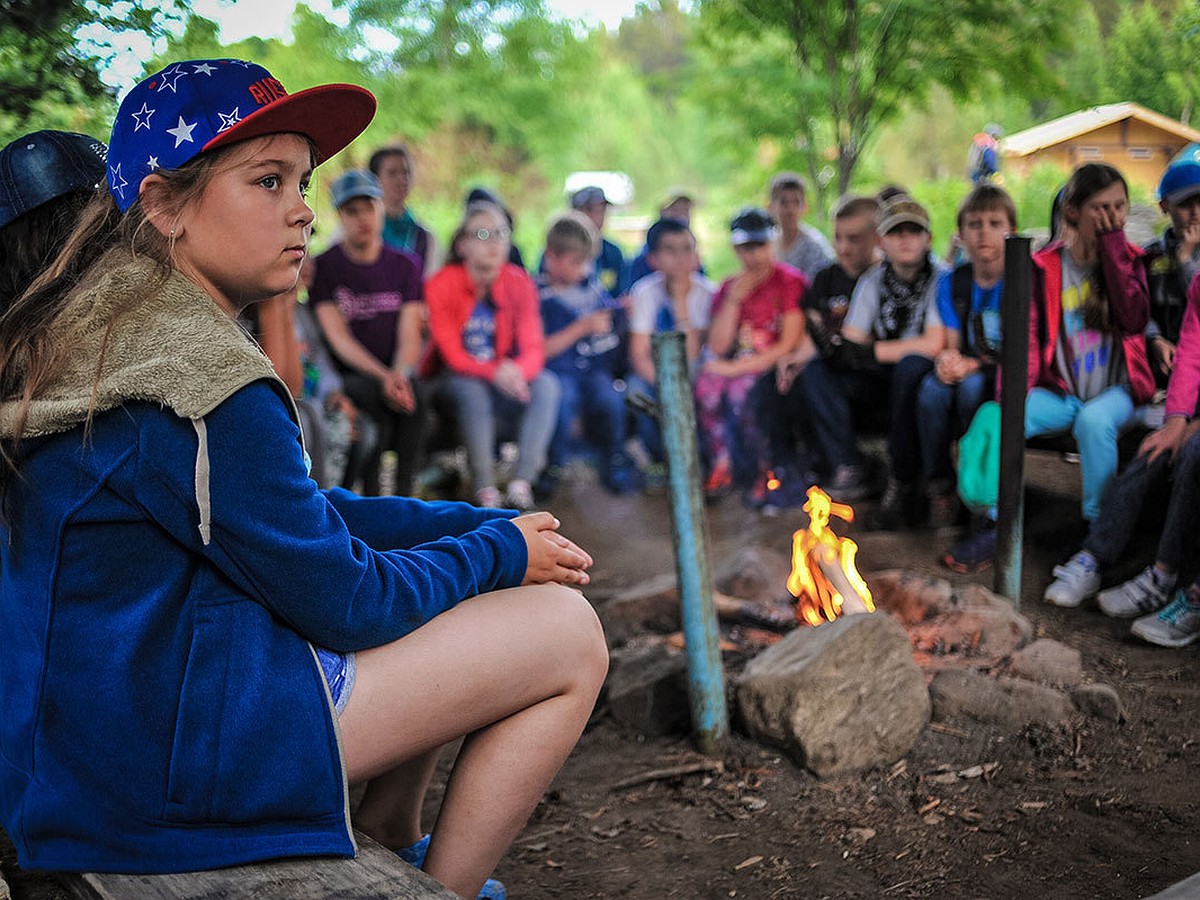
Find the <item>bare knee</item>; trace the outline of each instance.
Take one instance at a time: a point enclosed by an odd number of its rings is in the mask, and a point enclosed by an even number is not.
[[[552,637],[557,650],[557,657],[566,667],[580,689],[598,691],[608,671],[608,651],[602,626],[592,605],[580,591],[563,585],[547,584],[527,588],[538,607],[536,618]]]

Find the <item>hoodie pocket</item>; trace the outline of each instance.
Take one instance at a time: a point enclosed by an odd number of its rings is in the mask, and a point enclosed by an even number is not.
[[[217,606],[203,608],[196,617],[180,694],[169,766],[165,820],[182,823],[213,822],[215,817],[214,801],[222,767],[221,736],[229,679],[234,669],[232,655],[239,644],[233,631],[232,606]]]

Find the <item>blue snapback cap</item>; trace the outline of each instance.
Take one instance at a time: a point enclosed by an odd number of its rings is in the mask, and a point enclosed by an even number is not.
[[[1162,175],[1158,189],[1159,199],[1171,204],[1177,204],[1195,195],[1200,193],[1200,163],[1192,160],[1180,160],[1169,165]]]
[[[383,199],[383,192],[378,178],[368,171],[358,170],[349,170],[336,177],[330,188],[333,202],[335,207],[339,208],[351,199],[362,197],[377,199]]]
[[[121,102],[113,127],[108,156],[108,185],[121,212],[127,211],[138,198],[141,181],[155,169],[176,169],[203,152],[251,138],[283,132],[301,133],[314,142],[318,164],[344,148],[367,127],[376,109],[375,97],[364,88],[346,84],[321,85],[291,94],[261,65],[233,59],[179,61],[140,81]]]
[[[105,178],[106,147],[102,142],[85,135],[71,132],[43,130],[20,137],[0,150],[0,227],[5,226],[22,215],[58,197],[80,190],[94,190]]]

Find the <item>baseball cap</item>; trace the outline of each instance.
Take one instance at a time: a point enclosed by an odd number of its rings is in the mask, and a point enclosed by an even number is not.
[[[768,243],[776,238],[778,234],[777,224],[775,220],[766,210],[755,207],[745,207],[738,212],[731,221],[730,225],[732,245],[736,247],[752,243]]]
[[[611,205],[605,194],[604,190],[598,186],[589,186],[580,189],[573,194],[571,198],[571,204],[572,208],[579,210],[597,203],[602,203],[607,205]]]
[[[928,214],[924,207],[909,196],[900,194],[883,206],[877,231],[878,235],[884,235],[900,225],[908,223],[917,225],[926,231],[930,231],[930,222]]]
[[[176,62],[139,82],[122,101],[115,120],[108,155],[108,185],[122,213],[136,202],[142,180],[157,168],[176,169],[201,153],[250,138],[285,132],[305,134],[315,145],[318,164],[340,151],[363,131],[375,113],[376,98],[364,88],[346,84],[321,85],[291,94],[263,66],[235,59],[207,59]]]
[[[1195,195],[1200,193],[1200,163],[1190,160],[1182,160],[1170,164],[1164,172],[1158,187],[1158,197],[1169,204],[1178,204]]]
[[[353,198],[364,197],[375,199],[382,199],[383,193],[380,183],[376,176],[367,171],[359,170],[348,170],[339,175],[333,182],[330,189],[334,206],[339,208]]]
[[[107,150],[103,143],[86,135],[69,132],[44,130],[31,133],[12,141],[0,151],[0,227],[5,226],[30,210],[66,194],[79,190],[94,190],[105,178],[105,161]]]

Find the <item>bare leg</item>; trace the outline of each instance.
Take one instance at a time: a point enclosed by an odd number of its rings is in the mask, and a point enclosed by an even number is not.
[[[597,618],[582,594],[560,585],[537,585],[501,591],[468,600],[397,642],[358,653],[356,683],[340,722],[349,780],[374,779],[461,736],[467,735],[449,780],[426,862],[427,872],[464,897],[474,898],[573,747],[588,718],[607,669],[607,652]]]
[[[354,816],[355,826],[389,849],[395,850],[408,847],[420,840],[424,833],[421,824],[421,815],[424,798],[444,748],[439,748],[402,763],[369,782]]]

